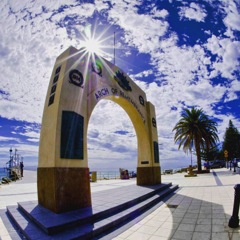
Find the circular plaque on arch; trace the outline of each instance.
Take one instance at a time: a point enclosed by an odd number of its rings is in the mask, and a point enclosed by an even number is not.
[[[70,71],[69,76],[69,82],[79,87],[82,87],[83,81],[84,81],[82,73],[76,69],[74,69]]]

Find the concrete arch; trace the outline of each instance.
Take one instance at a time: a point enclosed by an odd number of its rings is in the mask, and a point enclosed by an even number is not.
[[[125,99],[122,97],[107,96],[100,100],[100,101],[109,100],[114,102],[126,112],[129,118],[132,123],[135,130],[137,141],[138,158],[137,159],[137,166],[140,166],[142,161],[143,162],[147,160],[145,159],[149,159],[152,153],[148,150],[151,149],[151,148],[149,140],[148,133],[145,128],[142,120],[141,117],[134,107]],[[89,121],[91,116],[90,114]],[[95,108],[96,104],[94,107]]]
[[[57,58],[51,78],[45,102],[40,139],[38,170],[38,198],[39,204],[57,213],[63,212],[85,207],[91,206],[91,200],[87,151],[87,132],[89,120],[93,110],[97,103],[101,100],[108,99],[115,102],[122,107],[131,119],[137,135],[138,148],[137,185],[151,185],[161,183],[157,128],[155,110],[154,106],[147,100],[146,95],[121,69],[104,59],[95,55],[90,55],[81,50],[70,47]]]

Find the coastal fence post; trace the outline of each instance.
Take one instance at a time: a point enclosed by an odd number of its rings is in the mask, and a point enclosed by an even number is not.
[[[233,208],[233,212],[228,224],[229,227],[232,228],[238,228],[239,226],[239,212],[240,196],[240,184],[238,184],[234,186],[235,192],[234,203]]]

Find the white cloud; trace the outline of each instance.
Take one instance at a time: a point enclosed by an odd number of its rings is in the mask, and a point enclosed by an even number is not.
[[[231,89],[235,92],[240,91],[240,87],[239,80],[235,79],[231,82]]]
[[[27,141],[32,142],[38,143],[39,142],[39,138],[27,138]]]
[[[190,106],[192,105],[201,106],[201,108],[210,110],[209,102],[212,104],[217,103],[221,100],[226,90],[226,88],[219,85],[215,86],[213,86],[207,81],[201,81],[203,82],[199,82],[195,85],[192,85],[187,88],[186,87],[185,98],[183,98],[185,101],[186,105]]]
[[[207,16],[206,11],[203,7],[198,4],[192,2],[189,7],[180,7],[180,9],[179,14],[181,18],[186,18],[190,20],[194,20],[198,22],[204,22],[205,17]]]
[[[151,12],[152,16],[156,18],[166,18],[169,14],[167,10],[165,9],[159,10],[155,7],[154,7]]]
[[[19,132],[17,133],[23,136],[29,137],[31,138],[28,138],[29,141],[38,142],[40,137],[40,133],[38,132],[32,131],[29,131],[25,132]]]
[[[20,142],[20,139],[18,138],[8,137],[0,136],[0,141],[4,142],[13,141]]]
[[[59,12],[51,17],[51,20],[55,22],[61,22],[65,25],[68,25],[69,22],[67,22],[72,20],[68,19],[70,20],[64,20],[65,17],[72,18],[70,17],[74,17],[74,21],[77,23],[78,21],[80,24],[82,19],[92,16],[93,13],[95,9],[95,7],[94,5],[89,3],[85,3],[77,6],[69,7],[65,9],[61,12],[59,14]],[[79,27],[81,27],[80,25]]]
[[[26,140],[27,141],[37,143],[39,142],[40,134],[40,126],[36,124],[28,124],[30,125],[18,126],[13,126],[11,127],[15,130],[11,132],[13,134],[22,136],[27,137]]]
[[[153,74],[153,70],[151,69],[147,70],[145,70],[139,73],[135,74],[132,76],[130,74],[130,77],[138,78],[147,77],[152,74]]]
[[[40,122],[43,107],[41,105],[41,109],[39,103],[33,104],[35,103],[27,102],[32,100],[31,96],[27,95],[29,96],[24,96],[25,100],[25,102],[26,103],[15,100],[13,101],[2,99],[0,103],[0,108],[1,116],[10,119],[15,119],[23,121],[36,122]],[[13,95],[13,98],[17,97],[16,96]]]
[[[232,91],[228,91],[226,94],[226,96],[224,100],[224,103],[237,99],[238,99],[238,97],[236,93]]]
[[[4,145],[0,145],[0,153],[4,155],[1,156],[1,163],[0,167],[5,167],[5,164],[8,160],[9,162],[9,150],[11,147],[13,151],[12,155],[13,154],[15,153],[15,149],[17,149],[17,154],[19,154],[24,159],[25,167],[28,165],[35,165],[36,167],[36,163],[38,158],[38,146],[31,145],[27,144],[20,143],[18,144]]]
[[[154,17],[150,15],[138,14],[136,8],[134,4],[127,4],[121,1],[121,4],[115,4],[112,9],[109,10],[109,19],[112,23],[117,24],[125,31],[125,39],[126,43],[137,48],[141,52],[152,52],[159,48],[160,41],[159,38],[165,35],[169,26],[167,22],[159,19],[155,19]]]
[[[213,34],[207,41],[205,45],[208,50],[213,54],[217,55],[217,59],[214,63],[213,61],[212,67],[214,70],[211,76],[214,77],[220,74],[224,77],[228,79],[234,80],[235,76],[234,75],[235,70],[239,67],[240,45],[240,41],[234,41],[229,38],[221,38],[217,37]]]
[[[225,5],[223,6],[227,15],[226,16],[223,20],[223,21],[227,27],[231,29],[231,30],[235,30],[240,31],[240,16],[239,7],[239,3],[237,3],[234,1],[226,1]],[[238,4],[238,6],[236,5]]]
[[[117,104],[111,101],[107,100],[101,100],[98,104],[92,113],[88,127],[88,151],[89,163],[90,167],[106,167],[111,166],[111,162],[114,160],[115,161],[112,167],[115,168],[124,167],[124,161],[128,161],[129,164],[136,167],[137,163],[137,140],[135,131],[132,123],[130,119],[124,110]],[[124,134],[119,133],[122,131]],[[121,161],[118,159],[122,159]]]
[[[188,86],[192,84],[197,84],[198,81],[209,81],[209,73],[207,67],[210,63],[210,59],[206,54],[204,50],[200,45],[196,45],[192,47],[183,46],[179,47],[175,44],[174,46],[174,40],[170,41],[166,39],[167,43],[166,45],[164,40],[161,48],[161,52],[158,52],[152,55],[153,62],[157,69],[159,73],[159,79],[155,79],[160,81],[161,85],[165,84],[169,84],[173,88],[182,93],[177,95],[182,99],[184,89],[183,86]],[[168,42],[173,42],[170,48]],[[175,36],[172,37],[175,38]]]

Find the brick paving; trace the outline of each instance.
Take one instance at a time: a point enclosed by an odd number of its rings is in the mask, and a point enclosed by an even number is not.
[[[240,183],[239,172],[233,173],[228,169],[225,168],[212,170],[210,174],[202,174],[192,178],[185,178],[183,174],[162,175],[162,182],[171,182],[180,186],[179,190],[170,198],[159,207],[141,220],[114,238],[116,240],[123,240],[121,239],[131,240],[148,239],[153,240],[170,239],[199,240],[203,239],[218,240],[233,240],[240,239],[240,228],[232,229],[228,227],[228,222],[232,214],[234,195],[234,185]],[[36,172],[32,171],[24,171],[24,175],[23,179],[8,185],[0,185],[0,211],[4,211],[6,206],[15,205],[19,202],[37,200],[37,182]],[[114,189],[125,186],[127,188],[131,185],[136,184],[136,180],[132,179],[128,181],[118,180],[102,180],[95,183],[91,183],[91,191],[96,192],[110,189]],[[10,236],[9,230],[0,217],[0,239],[3,240],[15,239]]]

